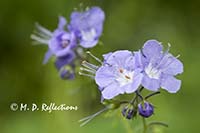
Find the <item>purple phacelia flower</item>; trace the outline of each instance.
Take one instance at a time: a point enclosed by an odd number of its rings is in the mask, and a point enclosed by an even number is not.
[[[146,103],[145,101],[143,106],[142,103],[138,104],[138,111],[140,115],[146,118],[150,117],[153,113],[154,112],[154,108],[153,105],[147,102]]]
[[[142,78],[141,69],[136,67],[135,60],[135,56],[134,58],[133,53],[127,50],[120,50],[108,55],[103,57],[107,59],[106,60],[101,67],[98,68],[95,75],[95,80],[100,89],[101,87],[102,97],[105,99],[111,99],[120,94],[129,93],[136,91],[140,84],[142,80]]]
[[[46,64],[51,56],[54,55],[59,58],[60,57],[66,56],[68,54],[72,51],[72,49],[76,47],[76,40],[75,36],[73,32],[68,32],[64,29],[68,28],[66,26],[67,23],[64,17],[60,16],[59,19],[59,23],[57,29],[52,32],[51,32],[45,28],[39,25],[37,25],[37,27],[39,31],[38,35],[32,35],[31,38],[37,42],[39,43],[46,44],[48,45],[49,49],[46,53],[45,56],[43,63]]]
[[[163,52],[163,49],[162,44],[155,40],[148,40],[144,45],[141,51],[137,52],[135,52],[136,64],[143,69],[143,76],[142,85],[147,89],[152,91],[156,91],[161,87],[171,93],[175,93],[179,90],[181,85],[181,81],[175,78],[174,76],[183,72],[183,65],[180,60],[179,60],[171,54],[169,52],[169,47],[167,51]]]
[[[62,57],[57,57],[55,63],[56,68],[59,70],[66,65],[71,64],[73,64],[73,61],[75,58],[76,57],[74,52],[72,51],[71,50],[68,54]]]
[[[80,45],[85,48],[90,48],[95,46],[98,42],[98,40],[102,33],[103,28],[103,24],[105,17],[104,12],[98,7],[93,7],[89,9],[88,8],[85,12],[81,12],[75,11],[71,14],[71,19],[69,27],[69,30],[74,32],[76,36],[79,40]]]

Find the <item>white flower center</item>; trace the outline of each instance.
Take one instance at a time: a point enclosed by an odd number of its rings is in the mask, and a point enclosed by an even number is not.
[[[89,41],[93,41],[95,36],[96,36],[96,32],[94,28],[90,29],[92,30],[86,31],[81,31],[83,41],[84,40]]]
[[[128,71],[121,68],[118,70],[117,78],[115,79],[119,82],[120,86],[123,86],[132,82],[133,81],[134,71]]]
[[[155,79],[159,79],[160,75],[161,72],[157,69],[153,67],[151,63],[149,63],[149,64],[145,69],[146,74],[151,78]]]

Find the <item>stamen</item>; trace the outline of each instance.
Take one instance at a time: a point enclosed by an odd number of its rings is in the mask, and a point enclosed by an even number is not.
[[[130,79],[131,79],[129,76],[125,75],[125,78]]]
[[[108,107],[105,107],[105,108],[94,114],[86,117],[80,120],[79,120],[79,122],[83,122],[83,123],[80,125],[81,128],[83,126],[88,123],[90,121],[97,116],[104,112],[104,111],[108,110]],[[84,122],[83,121],[84,121]]]
[[[44,33],[43,32],[34,30],[33,33],[36,35],[40,36],[41,38],[48,39],[48,41],[51,37],[52,36],[47,35]]]
[[[38,23],[35,24],[37,28],[40,32],[45,34],[51,37],[52,35],[52,33],[48,30],[42,26]]]
[[[174,58],[179,58],[180,56],[180,54],[179,54]]]
[[[83,71],[88,72],[94,74],[97,72],[94,70],[89,69],[81,67],[80,70]]]
[[[80,72],[79,71],[79,75],[86,76],[94,79],[95,76],[93,75],[88,74]]]
[[[40,37],[33,34],[31,35],[31,39],[32,39],[40,43],[44,44],[48,44],[49,40],[44,39]]]
[[[102,61],[91,53],[90,51],[85,52],[88,54],[97,61],[102,64]]]
[[[123,69],[119,69],[119,72],[122,73],[123,73]]]
[[[95,70],[96,71],[99,67],[90,63],[86,62],[88,61],[83,61],[82,64],[83,66],[89,69]]]

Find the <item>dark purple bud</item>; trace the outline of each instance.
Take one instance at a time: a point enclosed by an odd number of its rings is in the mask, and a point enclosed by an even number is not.
[[[127,119],[132,119],[137,113],[137,109],[136,111],[133,107],[129,107],[127,106],[123,108],[122,111],[122,115]]]
[[[146,103],[145,101],[143,106],[141,102],[138,106],[138,110],[140,115],[146,118],[150,117],[153,113],[154,112],[154,108],[153,105],[147,102]]]
[[[75,78],[75,74],[73,68],[72,70],[71,66],[67,66],[60,69],[60,77],[63,79],[71,80]]]
[[[75,58],[75,53],[73,51],[69,52],[66,56],[56,58],[55,65],[58,70],[59,70],[63,67],[72,63]]]

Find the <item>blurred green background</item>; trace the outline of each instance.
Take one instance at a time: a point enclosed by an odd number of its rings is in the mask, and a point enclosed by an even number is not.
[[[75,81],[67,81],[61,80],[53,64],[53,60],[46,65],[42,65],[43,56],[47,49],[45,46],[33,46],[31,43],[30,35],[34,29],[34,23],[37,22],[52,30],[57,26],[58,15],[63,15],[69,19],[70,13],[82,3],[85,7],[94,5],[99,6],[106,12],[106,18],[103,35],[100,40],[105,44],[94,47],[91,51],[99,57],[104,53],[111,51],[122,49],[136,50],[142,47],[143,43],[149,39],[157,39],[167,46],[168,41],[172,45],[171,52],[175,55],[182,55],[178,58],[184,62],[184,73],[177,77],[182,80],[181,90],[176,94],[172,94],[162,91],[162,95],[156,96],[150,100],[156,106],[155,115],[149,119],[154,120],[164,121],[169,124],[169,128],[160,128],[156,129],[158,133],[162,132],[169,133],[200,133],[199,121],[200,117],[199,114],[200,110],[199,97],[200,91],[199,87],[200,49],[200,2],[196,0],[117,0],[35,0],[1,0],[0,3],[0,99],[0,133],[7,133],[89,133],[116,132],[114,133],[131,132],[131,128],[136,128],[140,126],[140,120],[128,121],[122,117],[119,109],[111,117],[100,116],[95,119],[84,127],[79,127],[78,120],[86,116],[94,113],[103,108],[100,102],[100,94],[94,82],[88,78],[78,76]],[[57,104],[62,104],[75,105],[80,108],[76,111],[55,111],[51,113],[38,111],[34,112],[29,111],[23,112],[18,111],[14,112],[10,110],[10,103],[18,103],[37,104],[53,102]]]

